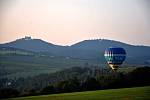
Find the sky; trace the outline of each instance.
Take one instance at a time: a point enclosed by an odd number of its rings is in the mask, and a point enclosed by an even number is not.
[[[150,0],[0,0],[0,43],[4,43],[12,41],[16,39],[22,38],[26,36],[31,36],[32,38],[36,38],[41,39],[54,44],[63,45],[70,45],[78,42],[83,40],[92,39],[107,39],[119,41],[130,44],[139,45],[145,45],[150,46]]]

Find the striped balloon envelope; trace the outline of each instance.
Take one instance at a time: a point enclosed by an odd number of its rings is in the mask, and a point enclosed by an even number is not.
[[[111,68],[115,71],[116,71],[121,64],[122,64],[126,57],[126,52],[123,48],[119,47],[110,47],[105,50],[105,54],[104,55],[107,62]]]

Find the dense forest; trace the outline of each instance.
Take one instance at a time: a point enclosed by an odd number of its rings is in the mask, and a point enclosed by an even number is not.
[[[67,69],[53,73],[47,74],[42,74],[32,77],[22,78],[12,79],[4,78],[0,79],[0,98],[5,98],[21,96],[36,95],[47,94],[60,93],[69,92],[82,91],[99,90],[103,89],[120,88],[130,87],[141,86],[145,86],[150,85],[150,80],[148,76],[150,76],[150,67],[146,66],[144,67],[138,67],[132,71],[127,73],[121,72],[112,72],[112,71],[108,69],[104,69],[96,67],[75,67]]]

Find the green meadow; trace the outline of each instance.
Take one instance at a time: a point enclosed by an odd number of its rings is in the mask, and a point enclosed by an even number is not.
[[[115,89],[104,90],[90,91],[81,92],[67,93],[55,94],[45,95],[35,96],[23,97],[8,99],[6,100],[150,100],[150,86],[147,86],[143,87],[137,87],[131,88]]]

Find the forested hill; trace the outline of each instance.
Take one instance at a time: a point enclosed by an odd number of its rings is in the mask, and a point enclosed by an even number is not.
[[[122,47],[126,50],[127,54],[127,59],[125,63],[133,64],[131,63],[138,64],[150,64],[150,47],[148,46],[137,46],[124,43],[118,41],[102,39],[92,40],[86,40],[82,41],[70,46],[65,46],[57,45],[50,43],[44,41],[40,39],[22,38],[11,42],[3,44],[0,44],[1,47],[10,47],[27,50],[35,52],[42,52],[48,54],[52,56],[61,56],[77,58],[86,59],[94,59],[99,60],[103,63],[105,61],[103,56],[104,52],[105,49],[112,46],[117,46]]]

